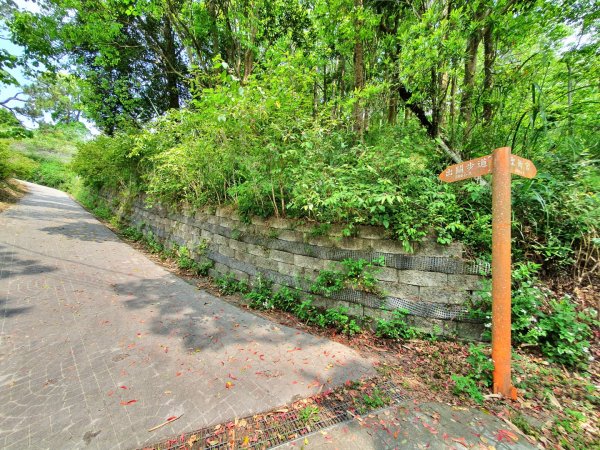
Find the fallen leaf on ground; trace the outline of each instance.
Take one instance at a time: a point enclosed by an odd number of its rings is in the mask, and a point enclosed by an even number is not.
[[[468,445],[464,437],[460,437],[462,438],[452,438],[453,441],[459,443],[465,447],[466,448],[468,448]]]
[[[499,443],[505,440],[509,442],[517,442],[519,438],[516,434],[508,430],[504,429],[500,429],[497,434],[496,437]]]
[[[195,435],[191,435],[187,442],[187,444],[191,447],[192,447],[194,443],[198,441],[198,439],[197,435],[193,434]]]

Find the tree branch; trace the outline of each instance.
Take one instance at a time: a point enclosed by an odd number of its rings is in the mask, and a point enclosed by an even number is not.
[[[27,100],[18,98],[21,95],[25,95],[25,93],[23,92],[19,92],[13,96],[6,99],[2,101],[0,101],[0,106],[3,106],[9,108],[7,109],[11,109],[6,106],[9,102],[13,101],[26,102],[26,101]]]

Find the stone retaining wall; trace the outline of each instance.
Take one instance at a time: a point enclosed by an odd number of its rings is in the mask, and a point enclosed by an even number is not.
[[[383,257],[385,263],[376,274],[384,295],[380,297],[363,291],[345,289],[327,298],[315,296],[315,304],[328,307],[345,306],[357,317],[388,318],[392,309],[403,308],[409,310],[412,323],[420,329],[436,333],[478,339],[482,330],[481,324],[471,321],[466,317],[464,304],[480,286],[481,274],[490,268],[462,260],[462,246],[458,244],[442,246],[430,241],[421,245],[415,253],[407,253],[398,241],[390,240],[385,229],[374,227],[358,227],[357,237],[344,237],[341,226],[323,226],[287,219],[252,219],[251,223],[242,222],[236,213],[224,208],[211,212],[203,211],[174,213],[160,207],[147,208],[141,198],[134,202],[126,218],[146,234],[151,232],[166,245],[186,246],[194,259],[208,258],[215,263],[210,276],[231,273],[238,279],[252,278],[261,274],[272,280],[276,285],[294,287],[309,293],[312,282],[321,270],[339,268],[342,260],[348,258],[370,260]]]

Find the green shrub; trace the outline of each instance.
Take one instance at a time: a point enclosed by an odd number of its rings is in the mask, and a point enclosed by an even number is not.
[[[149,231],[144,237],[144,241],[146,245],[151,252],[152,253],[159,254],[163,252],[164,252],[164,247],[156,238],[153,232]]]
[[[451,378],[455,383],[453,389],[454,394],[457,395],[466,394],[476,402],[479,404],[483,403],[484,399],[483,395],[475,380],[471,376],[466,376],[452,375]]]
[[[451,378],[454,382],[453,392],[457,395],[465,394],[472,398],[477,403],[482,404],[484,399],[481,389],[492,387],[492,375],[494,368],[493,362],[484,350],[483,346],[471,344],[469,348],[469,354],[466,359],[469,366],[468,372],[466,376],[458,375],[452,375]]]
[[[197,261],[191,257],[189,249],[184,246],[179,247],[175,247],[172,255],[176,258],[179,269],[190,271],[198,275],[204,276],[208,275],[208,271],[213,267],[214,263],[210,260],[206,260],[202,262]]]
[[[597,313],[593,310],[586,313],[577,313],[574,303],[567,296],[560,301],[546,300],[546,296],[537,285],[539,281],[536,275],[541,265],[530,263],[517,263],[513,269],[512,302],[512,339],[515,344],[521,343],[540,346],[542,353],[553,361],[573,367],[585,368],[588,362],[591,331],[589,323],[595,323]],[[489,339],[491,320],[491,285],[488,281],[483,291],[478,293],[478,299],[470,310],[470,316],[486,320]]]
[[[312,304],[312,300],[308,299],[310,300],[305,300],[296,305],[296,307],[293,312],[299,319],[308,323],[316,313],[317,311],[316,307]]]
[[[136,134],[120,134],[110,137],[101,135],[92,140],[80,143],[77,151],[71,163],[72,170],[83,178],[86,184],[97,190],[105,188],[121,191],[124,187],[133,185],[138,181],[139,173],[138,167],[139,163],[139,158],[130,155],[131,150],[134,146],[136,141]]]
[[[469,377],[473,378],[478,383],[488,387],[492,387],[492,373],[494,369],[494,365],[491,359],[484,351],[482,346],[471,344],[469,348],[469,356],[465,359],[470,366]]]
[[[360,404],[358,409],[361,414],[377,409],[381,408],[390,404],[391,400],[387,395],[376,386],[370,393],[364,394],[360,399]]]
[[[190,253],[187,247],[182,246],[176,249],[177,259],[177,263],[179,268],[185,270],[189,270],[195,267],[196,261],[191,258]]]
[[[418,331],[413,327],[408,324],[406,318],[409,313],[409,311],[405,309],[397,309],[392,312],[392,320],[380,319],[378,320],[376,326],[376,335],[381,338],[396,339],[413,339],[419,335]]]
[[[301,422],[305,425],[309,425],[319,420],[320,411],[318,406],[308,405],[299,411],[298,417]]]
[[[215,282],[221,294],[226,295],[232,295],[236,293],[245,293],[249,291],[248,283],[244,280],[237,280],[232,273],[228,273],[215,278]]]
[[[274,294],[272,299],[273,307],[280,310],[288,312],[293,312],[300,301],[300,293],[296,290],[291,289],[287,287],[283,287]]]
[[[249,302],[249,306],[252,308],[265,310],[274,308],[274,302],[272,289],[273,283],[272,281],[260,274],[254,281],[252,286],[252,290],[245,295],[245,297]]]
[[[343,272],[331,270],[321,270],[310,288],[312,293],[319,294],[329,297],[344,288],[346,278]]]
[[[342,260],[343,271],[333,270],[324,270],[320,271],[310,288],[313,293],[330,297],[335,293],[345,288],[349,288],[366,291],[378,295],[382,295],[381,291],[377,285],[378,281],[375,276],[377,272],[377,267],[384,265],[384,259],[380,258],[369,261],[362,259],[355,260],[350,258]]]
[[[339,307],[334,309],[327,309],[324,315],[325,325],[336,328],[338,331],[351,336],[362,332],[362,329],[355,319],[351,318],[348,314],[348,308],[343,307]]]
[[[378,271],[377,268],[384,265],[384,258],[380,257],[371,261],[367,261],[363,259],[353,260],[355,259],[345,259],[341,262],[345,270],[345,275],[348,282],[353,289],[357,289],[377,294],[381,294],[377,284],[378,280],[375,276]]]
[[[539,318],[538,324],[535,328],[537,339],[541,346],[542,353],[553,361],[573,367],[586,368],[590,358],[590,340],[592,333],[588,321],[598,327],[598,322],[584,313],[577,313],[575,306],[567,296],[560,300],[550,302],[550,312]]]
[[[29,130],[25,129],[18,119],[10,112],[5,109],[0,107],[0,139],[18,139],[29,138],[33,136],[33,133]],[[0,173],[1,175],[1,168]]]
[[[315,311],[313,315],[310,317],[309,322],[310,323],[321,328],[326,328],[328,325],[328,321],[325,314],[324,313]]]
[[[124,235],[123,236],[135,242],[141,241],[142,240],[144,236],[141,230],[137,229],[139,228],[129,226],[125,228],[120,232]]]
[[[13,172],[11,165],[9,164],[9,160],[10,154],[8,149],[8,145],[6,142],[0,141],[0,182],[12,176]]]
[[[209,260],[198,263],[197,263],[195,267],[195,271],[198,275],[203,276],[208,276],[209,274],[210,268],[211,270],[214,266],[214,262]]]
[[[39,167],[39,163],[24,155],[18,152],[11,150],[9,141],[3,140],[0,139],[0,181],[12,177],[25,180],[30,180],[35,172]]]
[[[27,181],[29,181],[46,186],[64,190],[68,190],[71,184],[74,175],[65,163],[57,159],[54,159],[38,157],[32,155],[31,159],[38,162],[38,165],[34,171],[27,177]]]

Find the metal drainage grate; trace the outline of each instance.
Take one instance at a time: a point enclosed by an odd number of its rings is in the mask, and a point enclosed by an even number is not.
[[[355,417],[349,410],[355,408],[350,403],[338,399],[333,396],[327,396],[317,403],[319,409],[317,417],[308,423],[299,417],[300,411],[279,412],[259,414],[260,418],[256,419],[251,416],[237,420],[238,427],[235,434],[231,432],[235,426],[233,421],[228,423],[204,428],[190,433],[186,433],[177,438],[168,440],[150,447],[159,450],[189,449],[220,450],[245,449],[268,449],[334,425],[350,420]],[[405,399],[395,384],[388,380],[376,386],[382,394],[390,399],[389,406],[396,404]],[[238,426],[244,422],[248,424],[243,427]],[[364,413],[371,413],[370,409]],[[268,419],[263,418],[268,414]]]

